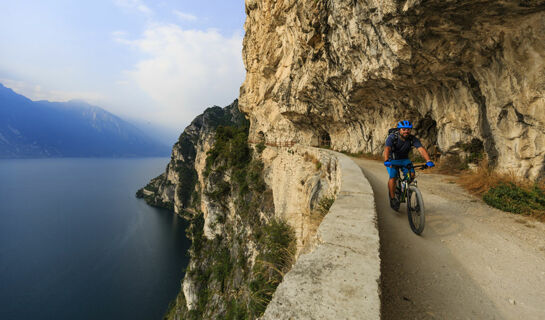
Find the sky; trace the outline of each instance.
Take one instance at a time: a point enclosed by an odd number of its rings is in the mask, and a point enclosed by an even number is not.
[[[77,99],[99,106],[125,119],[149,128],[161,128],[163,136],[174,141],[187,125],[206,108],[215,105],[226,106],[236,99],[245,76],[241,53],[245,15],[244,0],[203,0],[199,1],[149,0],[0,0],[0,83],[33,100],[65,101]]]

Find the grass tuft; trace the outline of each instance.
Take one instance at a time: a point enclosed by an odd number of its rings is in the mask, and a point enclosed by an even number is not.
[[[319,200],[317,210],[322,216],[325,216],[329,211],[335,200],[335,198],[333,197],[324,197]]]
[[[258,236],[258,245],[262,249],[256,260],[253,270],[253,280],[250,284],[251,297],[249,306],[250,312],[253,316],[258,317],[263,314],[275,291],[284,276],[291,268],[295,260],[295,254],[296,248],[294,231],[285,221],[273,219],[263,229]]]
[[[474,171],[466,170],[460,174],[458,182],[465,188],[472,193],[483,198],[484,201],[489,205],[504,211],[519,214],[530,215],[540,220],[545,220],[545,185],[522,180],[513,174],[501,174],[493,171],[488,165],[487,160],[482,160]]]
[[[314,155],[310,154],[307,152],[305,152],[303,156],[305,161],[310,162],[311,162],[315,165],[316,171],[319,171],[321,169],[322,165],[322,164]]]

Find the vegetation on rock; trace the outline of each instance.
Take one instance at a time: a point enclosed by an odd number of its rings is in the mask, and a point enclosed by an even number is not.
[[[192,262],[186,273],[196,290],[196,307],[192,310],[187,309],[185,298],[181,293],[176,299],[165,316],[168,320],[180,315],[183,319],[206,319],[215,318],[238,319],[255,319],[261,315],[285,273],[290,269],[295,253],[295,236],[293,230],[285,222],[275,219],[272,198],[272,193],[263,180],[263,164],[259,159],[259,151],[255,156],[248,144],[248,123],[237,126],[221,124],[216,128],[213,147],[207,153],[206,164],[203,174],[205,181],[203,200],[220,209],[213,230],[222,230],[211,240],[204,235],[205,223],[203,213],[199,211],[191,217],[190,226],[187,231],[188,236],[192,241],[190,252]],[[233,206],[235,214],[230,213]]]

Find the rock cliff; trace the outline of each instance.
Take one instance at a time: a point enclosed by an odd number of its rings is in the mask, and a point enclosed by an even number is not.
[[[329,153],[302,146],[277,147],[248,141],[249,123],[240,112],[236,101],[225,108],[215,107],[207,109],[186,128],[173,148],[171,160],[165,172],[137,192],[137,196],[144,198],[149,204],[172,210],[191,222],[186,234],[191,239],[190,260],[179,295],[170,306],[167,318],[174,319],[256,318],[262,314],[275,289],[298,255],[313,248],[317,226],[332,203],[340,185],[336,157]]]
[[[188,235],[192,239],[191,258],[180,293],[169,309],[167,319],[256,318],[262,314],[276,287],[297,256],[315,248],[315,231],[340,188],[338,162],[334,155],[308,146],[327,146],[339,151],[381,153],[388,128],[403,118],[415,122],[415,131],[434,156],[457,156],[468,160],[485,156],[497,170],[513,172],[522,177],[537,179],[545,176],[545,1],[386,0],[382,1],[264,0],[246,0],[246,19],[243,56],[248,73],[240,91],[239,101],[225,108],[212,107],[193,121],[173,148],[171,161],[164,173],[137,193],[151,204],[168,208],[190,220]]]
[[[139,190],[137,196],[145,198],[148,204],[169,209],[180,215],[188,212],[183,209],[196,210],[200,209],[200,196],[203,192],[204,180],[203,174],[207,153],[214,142],[215,133],[218,126],[233,126],[242,127],[247,126],[247,121],[238,108],[238,99],[224,108],[216,106],[207,109],[200,115],[196,117],[180,136],[172,149],[171,160],[167,166],[165,172],[153,180],[145,187]]]
[[[381,153],[387,130],[400,119],[409,119],[416,124],[416,133],[437,157],[454,154],[463,157],[473,153],[483,153],[499,171],[512,171],[522,177],[534,179],[544,177],[545,144],[545,1],[396,0],[332,1],[246,0],[246,19],[243,53],[247,76],[240,93],[240,109],[249,115],[251,123],[250,140],[262,139],[269,143],[297,142],[308,145],[331,144],[332,149],[356,152]]]

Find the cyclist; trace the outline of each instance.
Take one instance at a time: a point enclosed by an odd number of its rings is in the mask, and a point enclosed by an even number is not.
[[[389,190],[390,206],[397,211],[400,205],[399,200],[395,196],[394,192],[395,186],[395,180],[398,174],[397,168],[390,167],[393,165],[402,166],[406,166],[411,163],[408,155],[412,147],[415,147],[426,161],[426,165],[429,167],[434,167],[434,164],[431,160],[426,150],[418,139],[413,135],[411,135],[412,123],[406,120],[398,122],[397,129],[387,137],[385,145],[384,156],[384,164],[387,168],[389,176],[388,186]],[[412,179],[414,177],[414,168],[408,169],[404,167],[402,169],[404,174],[410,173]]]

